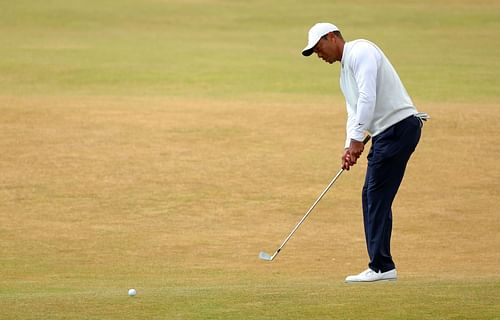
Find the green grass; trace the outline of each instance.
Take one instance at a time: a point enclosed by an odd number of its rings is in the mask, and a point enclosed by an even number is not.
[[[102,1],[18,1],[3,4],[0,11],[0,254],[0,319],[479,319],[499,319],[500,309],[500,243],[497,206],[500,200],[499,144],[495,140],[500,133],[499,80],[500,3],[493,1],[355,1],[342,2],[192,0]],[[257,252],[274,250],[337,171],[345,126],[345,112],[338,84],[338,66],[330,67],[315,58],[307,59],[300,55],[309,26],[318,20],[338,23],[347,39],[368,38],[380,44],[395,65],[420,110],[432,114],[395,203],[393,248],[401,278],[395,283],[344,285],[344,277],[367,266],[359,200],[365,159],[336,184],[274,263],[259,262]],[[132,286],[139,291],[134,299],[126,295]]]
[[[83,287],[74,288],[65,286],[45,287],[34,287],[28,292],[16,295],[0,293],[3,302],[17,305],[20,318],[13,315],[8,319],[133,319],[139,317],[150,319],[301,319],[374,319],[495,319],[498,315],[498,295],[499,285],[484,281],[453,281],[413,279],[388,284],[346,285],[325,275],[321,278],[310,275],[294,279],[288,275],[276,275],[272,278],[268,275],[261,274],[259,279],[249,277],[244,273],[233,273],[228,277],[216,272],[205,271],[202,275],[198,273],[182,272],[170,276],[189,280],[178,281],[143,279],[138,296],[131,298],[126,295],[126,281],[95,278]],[[31,308],[30,316],[25,315],[24,308]]]
[[[292,0],[271,4],[267,1],[126,1],[52,1],[48,2],[16,1],[4,6],[0,14],[0,92],[4,94],[28,94],[32,95],[61,94],[107,95],[114,94],[194,96],[201,97],[236,97],[274,94],[293,95],[339,95],[337,66],[329,68],[317,59],[305,59],[299,54],[306,41],[306,30],[316,21],[333,21],[341,27],[347,39],[367,38],[379,43],[393,61],[413,96],[419,101],[445,101],[476,102],[498,97],[500,82],[496,72],[500,67],[498,42],[500,38],[500,5],[494,1],[379,1],[375,4],[367,1],[305,3]]]

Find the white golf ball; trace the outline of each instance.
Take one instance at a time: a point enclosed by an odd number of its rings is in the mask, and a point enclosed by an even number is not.
[[[128,290],[128,295],[132,297],[136,295],[137,293],[138,292],[134,289],[132,288]]]

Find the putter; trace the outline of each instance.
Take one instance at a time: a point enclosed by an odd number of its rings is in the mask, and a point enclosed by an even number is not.
[[[289,240],[299,227],[305,220],[317,204],[329,190],[335,182],[340,176],[345,169],[340,169],[339,171],[327,186],[302,218],[283,242],[275,252],[271,255],[263,251],[259,252],[259,259],[266,261],[273,261],[279,253]],[[368,134],[363,141],[363,144],[366,144],[371,138]]]

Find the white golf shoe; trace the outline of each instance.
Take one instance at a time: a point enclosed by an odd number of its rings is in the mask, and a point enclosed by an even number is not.
[[[353,275],[346,277],[345,282],[349,283],[362,282],[388,281],[393,281],[397,279],[397,273],[395,268],[391,270],[383,273],[381,271],[377,272],[373,271],[373,270],[369,268],[357,275]]]

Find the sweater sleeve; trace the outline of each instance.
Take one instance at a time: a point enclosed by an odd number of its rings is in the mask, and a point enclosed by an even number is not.
[[[345,147],[346,149],[349,148],[351,140],[351,134],[350,132],[352,127],[354,127],[354,124],[356,120],[356,116],[354,112],[352,112],[353,108],[349,106],[349,102],[346,100],[347,109],[347,113],[346,132],[346,136]]]
[[[356,113],[352,122],[348,130],[348,136],[357,141],[363,141],[365,133],[373,119],[376,100],[376,89],[377,71],[382,57],[373,45],[367,42],[357,43],[352,49],[351,66],[356,83],[359,95],[356,107]]]

